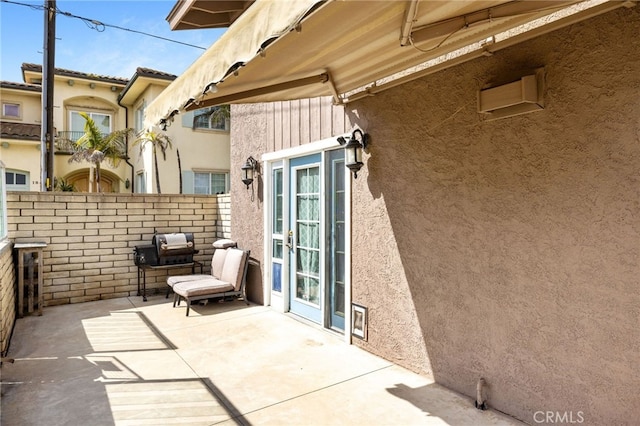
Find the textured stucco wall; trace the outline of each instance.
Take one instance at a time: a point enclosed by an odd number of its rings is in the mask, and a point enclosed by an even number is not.
[[[401,86],[347,106],[346,123],[358,124],[373,136],[365,167],[352,183],[352,300],[369,308],[369,341],[355,344],[416,371],[431,374],[440,383],[474,398],[477,378],[487,379],[490,405],[533,424],[535,411],[556,411],[560,418],[584,419],[584,424],[633,424],[640,417],[637,368],[640,363],[640,115],[640,9],[636,7],[612,12]],[[262,301],[263,216],[262,177],[254,185],[255,200],[240,182],[240,167],[247,158],[309,141],[292,134],[298,131],[281,105],[233,105],[231,165],[232,236],[258,260],[250,272],[249,294],[252,301]],[[546,71],[545,111],[492,122],[483,121],[476,111],[476,92],[481,87],[513,81],[543,65]]]
[[[232,106],[231,113],[231,136],[232,140],[230,177],[231,181],[231,238],[238,242],[238,246],[251,251],[246,288],[248,300],[260,304],[264,303],[262,283],[263,269],[263,181],[262,170],[258,169],[255,175],[253,185],[248,188],[243,184],[241,167],[250,155],[259,161],[262,153],[266,151],[267,135],[267,116],[264,103],[263,104]]]
[[[353,188],[353,301],[369,307],[369,340],[361,346],[414,370],[431,373],[438,382],[474,398],[477,378],[487,378],[490,405],[533,424],[535,411],[581,412],[586,424],[634,424],[640,416],[638,369],[640,362],[640,98],[640,8],[622,9],[387,91],[349,106],[360,118],[356,121],[372,135],[370,155]],[[545,111],[492,122],[482,121],[476,111],[476,91],[485,84],[509,82],[542,65],[546,71]]]

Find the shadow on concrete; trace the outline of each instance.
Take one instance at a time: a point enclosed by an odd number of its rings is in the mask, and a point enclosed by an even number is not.
[[[60,425],[85,424],[94,426],[111,425],[132,420],[160,424],[169,420],[184,424],[183,420],[207,425],[229,420],[242,425],[250,424],[232,403],[209,378],[177,377],[174,369],[162,370],[161,366],[182,361],[175,353],[176,346],[154,326],[142,312],[130,310],[133,306],[128,299],[91,302],[61,309],[50,307],[44,317],[28,317],[18,321],[10,353],[16,363],[2,365],[1,396],[2,425]],[[228,303],[222,309],[206,309],[209,315],[244,307]],[[182,367],[175,369],[191,376],[192,370]]]

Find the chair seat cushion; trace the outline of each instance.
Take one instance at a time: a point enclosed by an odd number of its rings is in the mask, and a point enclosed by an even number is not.
[[[193,281],[179,282],[173,286],[174,292],[179,295],[186,298],[209,295],[214,296],[215,294],[228,292],[230,291],[234,291],[234,286],[228,282],[219,280],[212,277]]]
[[[212,275],[200,274],[195,274],[193,275],[181,275],[171,276],[167,278],[167,284],[172,287],[176,284],[182,282],[195,281],[203,279],[212,278]]]

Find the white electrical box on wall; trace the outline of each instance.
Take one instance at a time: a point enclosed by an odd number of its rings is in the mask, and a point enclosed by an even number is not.
[[[525,76],[514,82],[495,87],[485,89],[478,91],[478,112],[486,115],[486,119],[490,120],[510,117],[531,112],[543,110],[544,108],[543,94],[544,84],[544,68],[539,68],[534,74]]]

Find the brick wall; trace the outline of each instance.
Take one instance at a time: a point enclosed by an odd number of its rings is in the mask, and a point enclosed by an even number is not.
[[[41,241],[48,244],[43,253],[44,305],[49,306],[137,295],[137,269],[133,261],[133,247],[142,244],[150,244],[154,233],[192,232],[199,253],[194,258],[204,263],[207,273],[213,251],[212,244],[217,238],[230,238],[230,201],[228,195],[212,196],[186,195],[55,193],[14,192],[7,194],[7,204],[9,239],[13,242],[30,242]],[[146,279],[148,293],[153,293],[154,289],[165,290],[167,274],[189,273],[191,269],[175,269],[168,271],[148,271]]]
[[[8,349],[10,336],[15,322],[16,314],[15,306],[16,300],[15,283],[15,273],[13,265],[12,246],[9,242],[2,242],[0,245],[0,351],[3,357]]]

